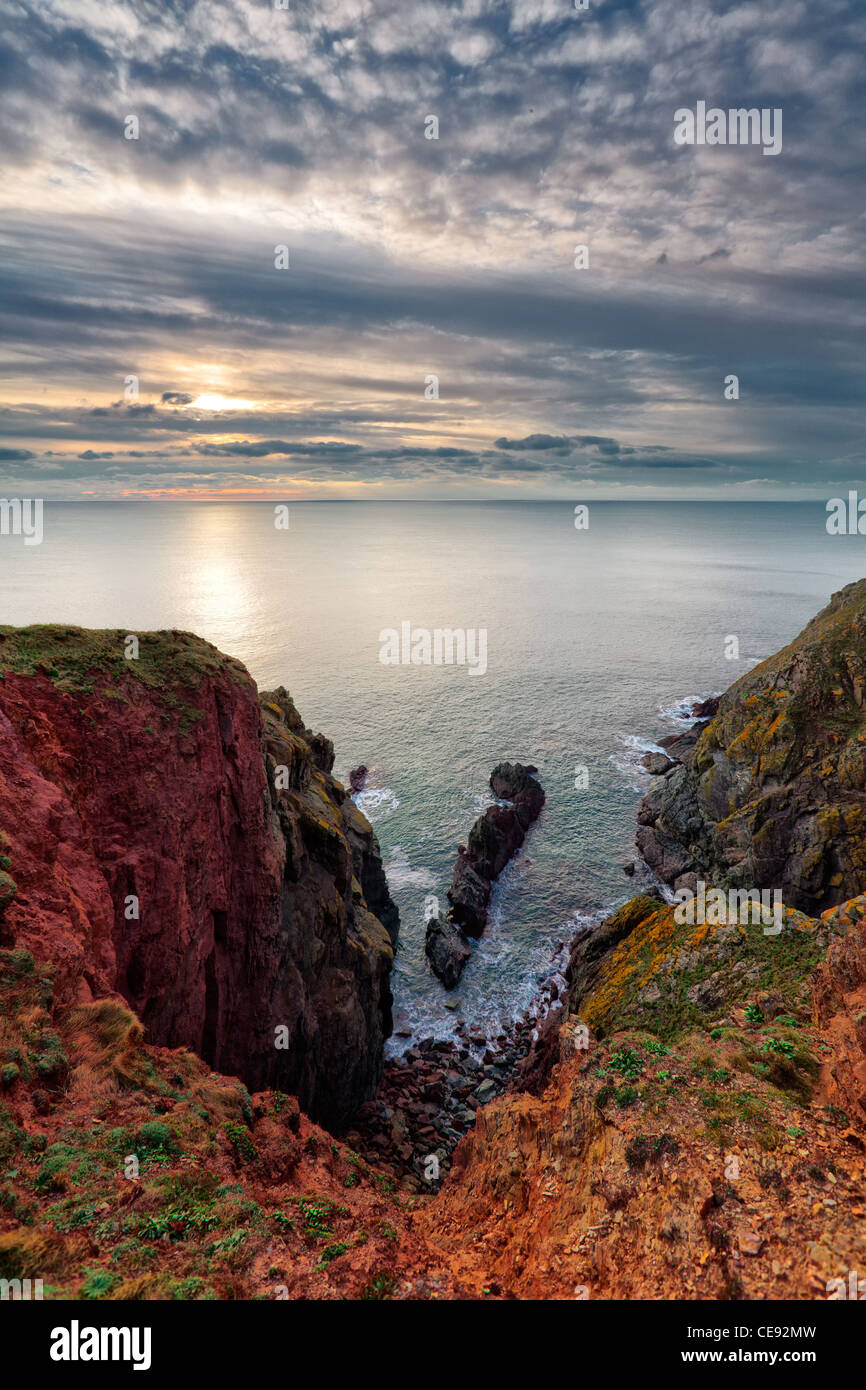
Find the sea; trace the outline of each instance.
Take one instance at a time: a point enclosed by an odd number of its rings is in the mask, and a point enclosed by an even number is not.
[[[0,536],[0,623],[18,625],[55,622],[126,630],[186,628],[244,662],[262,690],[285,684],[307,725],[334,740],[338,778],[364,763],[369,777],[357,800],[376,830],[402,926],[394,973],[396,1052],[424,1037],[452,1038],[458,1025],[490,1035],[533,1009],[563,968],[570,939],[593,926],[649,879],[645,868],[627,878],[622,865],[634,861],[635,812],[648,778],[639,761],[666,734],[688,727],[691,703],[723,689],[794,637],[840,586],[866,575],[866,537],[828,535],[824,503],[591,501],[584,516],[569,502],[298,502],[278,515],[273,502],[46,502],[42,544],[27,546],[19,536]],[[547,802],[522,849],[494,887],[490,919],[456,990],[448,994],[431,972],[424,953],[425,918],[446,896],[458,846],[492,797],[487,780],[502,759],[534,764]],[[435,654],[435,631],[466,634],[476,662],[386,661],[407,625],[417,655]]]

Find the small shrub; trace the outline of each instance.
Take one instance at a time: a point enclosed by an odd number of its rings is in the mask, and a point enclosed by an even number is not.
[[[363,1301],[380,1301],[392,1298],[397,1289],[398,1283],[396,1277],[385,1271],[377,1272],[363,1290],[360,1296]]]
[[[258,1152],[248,1130],[240,1123],[229,1121],[221,1126],[233,1149],[237,1161],[242,1164],[253,1162],[258,1158]]]
[[[173,1130],[167,1125],[159,1121],[152,1121],[144,1124],[136,1131],[133,1142],[133,1148],[141,1157],[156,1154],[167,1156],[175,1155],[180,1152],[180,1146]]]
[[[626,1080],[636,1080],[643,1074],[643,1061],[636,1049],[622,1048],[613,1053],[611,1059],[610,1067]]]
[[[81,1298],[89,1300],[96,1300],[107,1297],[116,1283],[116,1276],[98,1269],[85,1270],[85,1280],[81,1289]]]
[[[642,1169],[653,1163],[659,1163],[668,1155],[674,1157],[679,1151],[679,1143],[672,1135],[665,1133],[655,1136],[636,1136],[626,1147],[626,1160],[630,1168]]]

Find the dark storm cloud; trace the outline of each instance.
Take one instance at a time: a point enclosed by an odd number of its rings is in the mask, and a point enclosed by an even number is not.
[[[281,11],[252,0],[154,0],[121,10],[94,0],[84,9],[60,1],[50,8],[20,3],[9,12],[0,53],[0,135],[15,173],[5,200],[0,316],[13,392],[0,416],[5,462],[36,462],[57,481],[159,476],[233,478],[232,467],[303,470],[303,477],[414,478],[431,471],[566,481],[579,468],[621,482],[688,475],[733,485],[766,476],[784,488],[850,476],[862,449],[864,400],[862,142],[849,138],[851,114],[862,108],[866,16],[854,0],[829,0],[822,12],[777,0],[713,8],[708,0],[596,0],[581,14],[562,1],[326,0]],[[674,147],[673,112],[701,97],[710,104],[782,107],[784,152],[770,160],[755,149]],[[255,402],[248,410],[199,409],[195,401],[222,393]],[[117,400],[130,373],[140,378],[141,401]],[[740,400],[725,404],[722,383],[731,372],[740,378]],[[291,270],[274,270],[274,247],[291,245]],[[588,243],[590,269],[573,268],[574,245]],[[423,400],[428,374],[439,376],[439,401]],[[439,140],[423,138],[428,113],[439,117]],[[129,114],[141,124],[137,141],[122,138]]]
[[[536,434],[517,440],[511,440],[506,437],[495,440],[496,448],[507,450],[539,450],[554,449],[561,450],[570,448],[571,441],[563,436],[555,436],[540,434]]]

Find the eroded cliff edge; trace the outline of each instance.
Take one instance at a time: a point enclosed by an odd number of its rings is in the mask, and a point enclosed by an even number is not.
[[[25,949],[55,966],[58,1001],[79,1004],[117,992],[130,1003],[154,1044],[192,1049],[216,1070],[239,1076],[251,1087],[275,1086],[298,1097],[305,1113],[337,1128],[374,1092],[382,1074],[384,1041],[391,1031],[390,973],[398,924],[372,827],[332,776],[333,748],[328,740],[307,730],[284,688],[260,696],[243,666],[190,633],[137,633],[138,657],[128,657],[125,632],[36,627],[0,630],[0,813],[9,878],[1,944]]]
[[[769,935],[762,920],[688,924],[655,897],[637,896],[573,949],[563,1010],[543,1029],[522,1089],[480,1106],[438,1197],[419,1199],[310,1124],[280,1090],[255,1094],[207,1071],[188,1051],[149,1046],[129,1011],[108,999],[71,1008],[68,1001],[100,987],[85,976],[77,932],[61,935],[51,972],[21,948],[0,953],[0,1277],[47,1275],[66,1297],[97,1286],[110,1298],[278,1297],[277,1283],[299,1298],[826,1298],[866,1266],[866,885],[858,877],[855,836],[842,836],[853,850],[831,895],[857,890],[819,913],[786,904],[781,932]],[[848,768],[856,764],[859,735],[852,710],[839,725],[819,705],[804,746],[827,750],[820,765],[793,740],[784,767],[794,802],[810,778],[823,783],[822,805],[844,806],[843,827],[857,819]],[[28,873],[45,872],[66,913],[76,826],[88,833],[83,799],[71,822],[57,816],[52,839],[10,846]],[[277,691],[261,726],[274,790],[260,789],[273,814],[277,764],[305,780],[291,753],[298,738],[317,769],[329,764],[328,744],[294,727]],[[840,632],[831,620],[825,655],[806,630],[807,670],[833,666]],[[749,813],[740,822],[743,844],[757,863],[748,828],[762,824]],[[123,1155],[140,1156],[140,1180],[126,1180]],[[322,845],[313,870],[337,885]],[[18,911],[9,881],[0,879],[8,920]],[[855,633],[866,606],[862,585],[856,614],[842,595]],[[46,944],[56,903],[44,901]],[[296,789],[311,815],[321,806]],[[778,729],[761,727],[772,750]],[[52,974],[67,999],[52,997]],[[10,852],[5,872],[20,873]]]
[[[866,582],[844,588],[792,644],[734,684],[681,763],[655,782],[642,806],[639,843],[649,861],[675,886],[693,891],[699,877],[715,887],[781,889],[785,903],[780,931],[751,910],[714,921],[678,919],[676,908],[647,895],[633,898],[572,949],[564,1008],[543,1027],[517,1092],[480,1110],[474,1130],[460,1143],[438,1202],[417,1219],[432,1250],[472,1290],[508,1298],[845,1298],[852,1274],[866,1263],[863,1195],[866,1188],[866,708]]]
[[[862,892],[866,878],[866,579],[842,589],[790,644],[743,676],[723,695],[718,710],[683,761],[652,784],[639,812],[638,847],[646,860],[669,884],[693,888],[697,877],[717,886],[780,889],[786,905],[817,914]]]

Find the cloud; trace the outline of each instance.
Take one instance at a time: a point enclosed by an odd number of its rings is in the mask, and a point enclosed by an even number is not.
[[[533,434],[522,439],[512,440],[505,437],[495,440],[495,446],[500,449],[507,450],[545,450],[549,449],[564,450],[570,449],[572,441],[564,436],[554,436],[542,434]]]
[[[862,338],[863,222],[851,213],[865,174],[863,149],[848,138],[851,111],[862,108],[865,20],[853,0],[834,0],[831,20],[818,26],[808,5],[779,0],[714,9],[700,0],[608,0],[580,13],[562,1],[324,0],[279,11],[256,0],[148,0],[120,10],[99,0],[21,1],[9,12],[0,49],[0,134],[13,176],[5,183],[0,325],[9,350],[0,418],[4,460],[97,492],[155,476],[215,480],[247,476],[388,484],[459,486],[470,473],[495,487],[568,488],[577,468],[622,486],[689,484],[737,489],[756,477],[781,490],[822,488],[824,478],[849,477],[861,453],[866,355]],[[675,148],[672,113],[700,96],[717,105],[782,106],[785,148],[777,160],[749,148]],[[238,410],[203,409],[195,401],[228,399],[252,403]],[[724,402],[724,376],[740,376],[741,401]],[[275,269],[274,247],[290,246],[290,269]],[[574,268],[574,246],[589,245],[589,269]],[[439,117],[439,140],[424,139],[427,115]],[[128,376],[139,378],[139,401],[122,397]],[[139,139],[123,138],[128,114],[139,117]],[[439,400],[423,396],[430,375],[439,377]]]

